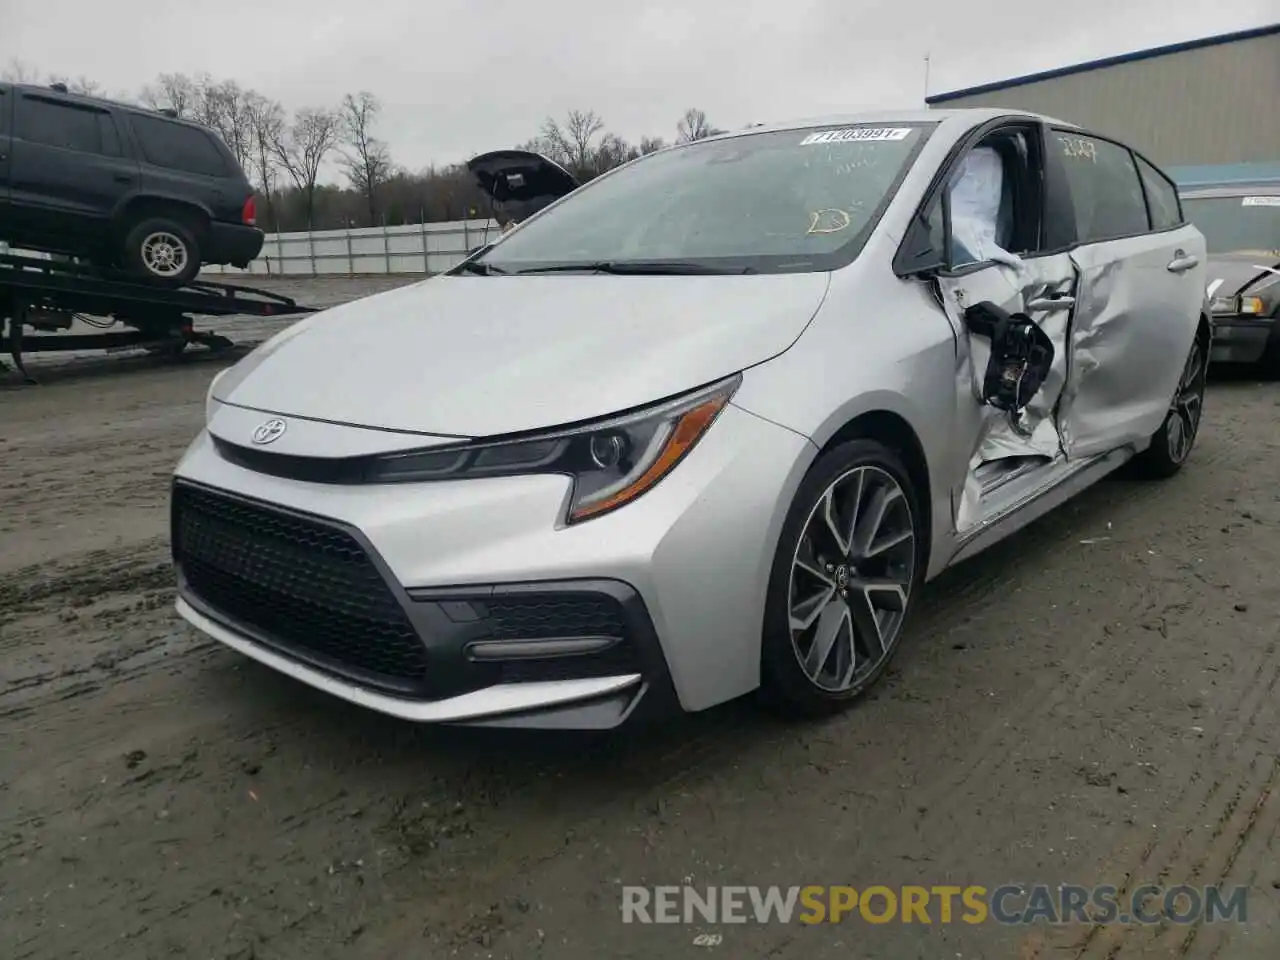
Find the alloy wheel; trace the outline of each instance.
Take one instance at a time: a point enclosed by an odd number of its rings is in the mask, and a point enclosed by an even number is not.
[[[1166,420],[1166,437],[1169,458],[1175,463],[1182,463],[1189,454],[1195,439],[1202,412],[1206,372],[1201,345],[1198,340],[1193,347],[1181,377]]]
[[[792,648],[806,677],[823,692],[838,694],[852,690],[891,653],[902,630],[918,557],[910,502],[899,482],[888,472],[874,466],[858,466],[846,472],[829,485],[810,511],[793,558],[788,597]]]
[[[178,276],[186,268],[188,255],[186,244],[178,237],[171,233],[162,231],[150,234],[144,239],[141,248],[142,261],[148,271],[159,277],[168,278]]]

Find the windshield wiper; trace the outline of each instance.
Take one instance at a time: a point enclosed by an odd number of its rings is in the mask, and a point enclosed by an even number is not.
[[[594,272],[621,275],[722,275],[755,273],[754,267],[730,268],[718,267],[687,260],[644,260],[640,261],[603,261],[563,264],[529,268],[517,271],[517,275],[569,272]]]
[[[461,264],[455,269],[460,272],[471,273],[484,276],[499,275],[507,274],[510,272],[487,263],[479,261],[468,261]]]

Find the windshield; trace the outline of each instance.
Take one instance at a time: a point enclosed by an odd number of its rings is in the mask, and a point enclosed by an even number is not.
[[[1184,199],[1183,206],[1187,219],[1203,232],[1210,253],[1247,253],[1280,258],[1280,196],[1232,196],[1226,197]]]
[[[481,259],[495,269],[507,272],[601,264],[681,263],[727,273],[830,270],[849,262],[858,252],[933,125],[904,123],[779,131],[695,143],[648,156],[588,184],[502,240]]]

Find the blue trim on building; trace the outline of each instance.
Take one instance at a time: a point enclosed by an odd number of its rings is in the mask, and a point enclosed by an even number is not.
[[[925,100],[926,105],[935,105],[970,96],[999,91],[1038,82],[1211,46],[1216,46],[1280,33],[1280,22],[1266,26],[1183,42],[1095,60],[1055,69],[928,96]]]
[[[1238,183],[1261,184],[1280,184],[1280,162],[1260,163],[1243,163],[1174,167],[1166,168],[1165,171],[1181,189],[1199,186],[1226,185]]]

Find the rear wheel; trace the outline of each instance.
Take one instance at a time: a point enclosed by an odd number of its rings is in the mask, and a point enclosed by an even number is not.
[[[189,225],[173,216],[146,217],[127,231],[122,252],[123,265],[130,274],[146,281],[167,286],[181,286],[193,279],[200,270],[201,253],[195,231]]]
[[[1202,414],[1207,372],[1207,358],[1203,339],[1197,336],[1186,362],[1182,375],[1163,423],[1153,436],[1150,445],[1133,461],[1140,474],[1153,479],[1167,478],[1177,473],[1189,457],[1197,436]]]
[[[784,524],[770,579],[762,641],[762,691],[769,703],[797,716],[821,716],[841,710],[856,699],[883,674],[897,648],[917,584],[922,577],[920,513],[909,474],[896,454],[878,442],[860,438],[840,445],[820,457],[802,483]]]

